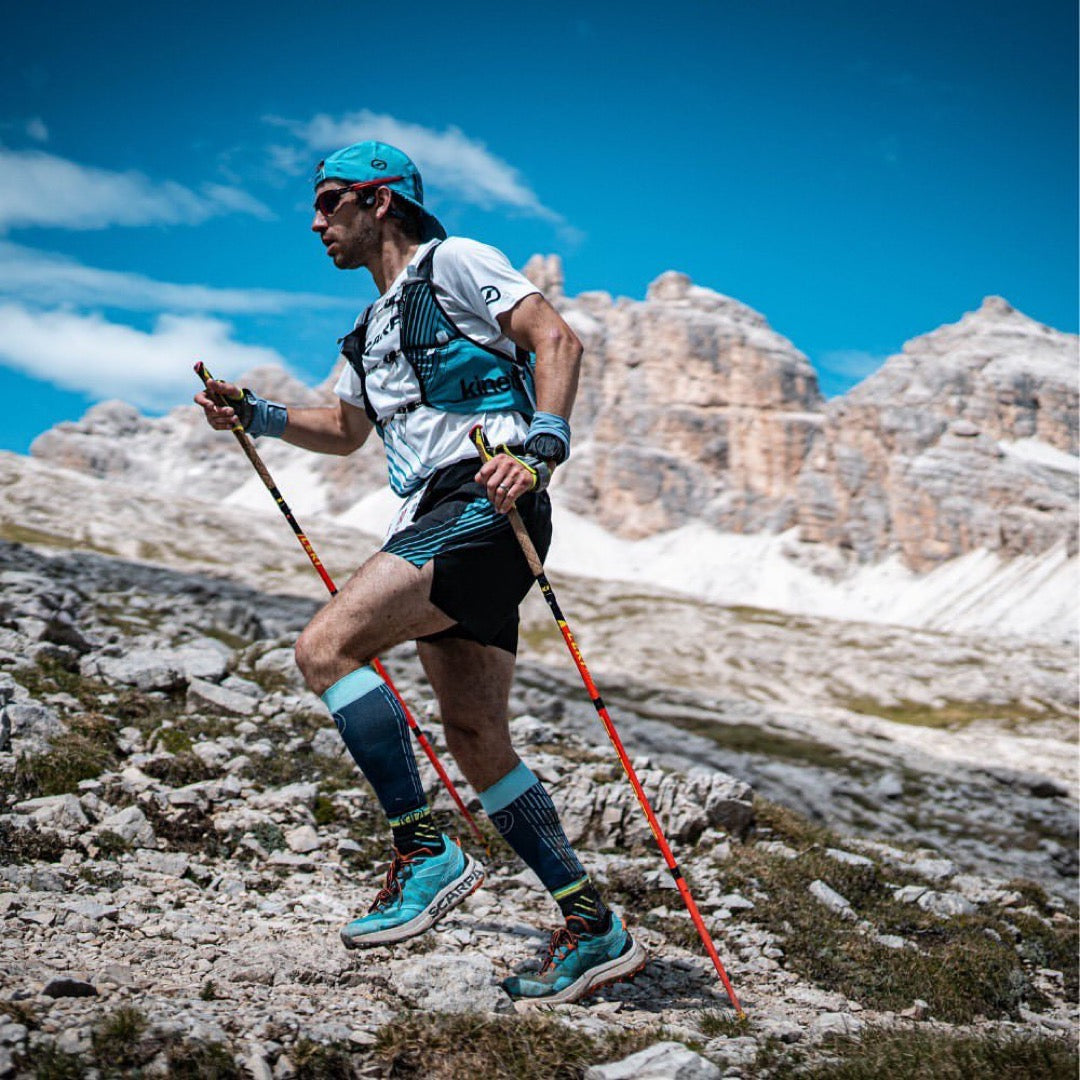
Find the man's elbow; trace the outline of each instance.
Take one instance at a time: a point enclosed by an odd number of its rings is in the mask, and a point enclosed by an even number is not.
[[[579,365],[584,351],[583,344],[569,325],[561,320],[559,323],[549,328],[547,336],[549,346],[554,354],[559,356],[575,366]]]

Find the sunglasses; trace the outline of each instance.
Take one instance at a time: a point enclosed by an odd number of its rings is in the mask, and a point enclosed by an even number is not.
[[[344,196],[348,193],[386,185],[402,179],[402,176],[391,176],[371,181],[354,183],[344,187],[327,189],[317,195],[313,204],[313,209],[327,218],[334,214]]]

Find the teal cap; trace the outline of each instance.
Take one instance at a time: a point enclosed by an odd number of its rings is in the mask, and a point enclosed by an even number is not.
[[[414,163],[404,152],[386,143],[370,140],[351,145],[333,153],[317,165],[314,181],[316,186],[324,180],[335,179],[351,183],[364,183],[384,181],[385,186],[418,209],[422,216],[421,240],[445,239],[447,234],[438,219],[424,208],[422,179]]]

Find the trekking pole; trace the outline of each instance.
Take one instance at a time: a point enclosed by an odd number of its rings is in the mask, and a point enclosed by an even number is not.
[[[277,488],[269,472],[241,424],[237,421],[231,430],[255,470],[277,504],[331,595],[337,595],[338,590]],[[409,727],[479,843],[487,849],[486,841],[436,754],[428,738],[418,724],[378,658],[373,656],[371,663],[373,668],[382,679],[402,709]],[[193,368],[205,385],[213,378],[202,362],[197,362]],[[212,393],[217,402],[224,406],[229,404],[220,394]]]
[[[507,511],[510,523],[532,573],[557,623],[563,638],[574,660],[592,702],[617,753],[666,863],[708,954],[739,1018],[745,1015],[690,891],[625,749],[585,663],[583,656],[561,611],[538,554],[520,514],[515,507]],[[483,462],[495,456],[481,426],[477,424],[469,434]]]

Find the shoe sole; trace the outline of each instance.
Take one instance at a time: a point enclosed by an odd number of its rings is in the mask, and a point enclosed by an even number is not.
[[[340,930],[340,937],[345,947],[351,949],[398,943],[424,933],[481,886],[484,880],[485,872],[481,864],[467,854],[462,873],[439,892],[421,913],[408,922],[385,930],[354,936],[347,935],[347,927]]]
[[[522,997],[514,999],[515,1005],[538,1006],[577,1002],[606,986],[630,979],[645,967],[648,959],[647,952],[635,939],[631,938],[631,948],[619,956],[582,974],[576,981],[557,993],[540,997]]]

